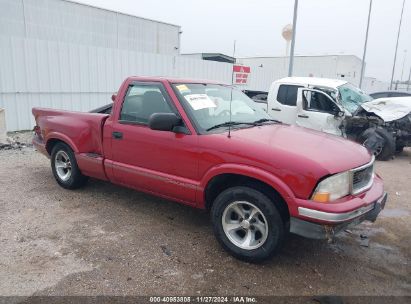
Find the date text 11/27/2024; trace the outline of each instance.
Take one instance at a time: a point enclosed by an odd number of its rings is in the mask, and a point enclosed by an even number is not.
[[[241,296],[198,296],[194,297],[184,296],[173,296],[169,297],[165,296],[160,296],[156,297],[150,297],[149,300],[150,303],[256,303],[258,302],[255,297]]]

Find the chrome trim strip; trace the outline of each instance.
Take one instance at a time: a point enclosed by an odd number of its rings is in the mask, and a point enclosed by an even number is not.
[[[371,165],[373,164],[375,160],[375,156],[373,155],[372,154],[372,158],[370,162],[359,167],[357,167],[350,170],[353,171],[358,171],[370,166]]]
[[[354,210],[349,212],[343,213],[330,213],[316,210],[302,207],[298,207],[299,215],[307,217],[314,219],[319,220],[330,222],[336,222],[336,223],[345,221],[353,219],[366,213],[370,211],[375,208],[375,203],[371,204]]]
[[[374,175],[375,177],[374,171],[374,167],[373,169],[373,173],[372,177],[368,183],[368,184],[361,188],[354,190],[353,179],[354,172],[356,172],[367,168],[374,165],[375,157],[373,154],[370,162],[366,164],[356,168],[349,170],[350,178],[350,193],[354,195],[357,194],[358,194],[367,190],[370,189],[374,181]]]

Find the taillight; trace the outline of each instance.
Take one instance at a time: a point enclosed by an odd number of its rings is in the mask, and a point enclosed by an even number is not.
[[[36,125],[33,129],[34,133],[39,136],[41,136],[41,132],[40,127]]]

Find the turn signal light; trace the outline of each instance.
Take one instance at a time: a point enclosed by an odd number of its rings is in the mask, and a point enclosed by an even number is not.
[[[322,203],[326,203],[330,201],[330,193],[324,192],[317,192],[312,196],[312,200],[318,202]]]

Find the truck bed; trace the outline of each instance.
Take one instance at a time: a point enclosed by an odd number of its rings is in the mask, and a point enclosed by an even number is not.
[[[105,114],[76,112],[41,108],[33,108],[32,112],[35,118],[37,125],[42,132],[42,136],[45,142],[53,138],[58,139],[69,139],[68,143],[72,146],[73,150],[77,153],[92,153],[101,155],[103,151],[102,142],[102,133],[104,122],[109,115]]]

